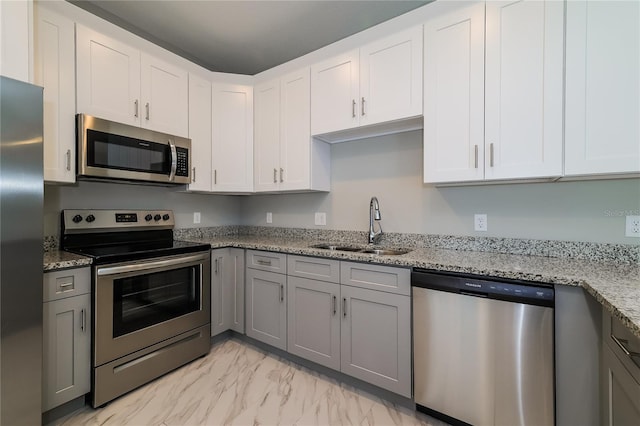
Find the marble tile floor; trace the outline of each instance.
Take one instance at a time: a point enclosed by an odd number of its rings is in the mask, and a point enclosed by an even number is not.
[[[56,425],[178,426],[195,425],[240,425],[244,426],[269,425],[418,425],[443,426],[447,424],[406,408],[400,407],[372,395],[260,350],[246,343],[231,339],[215,344],[209,354],[122,397],[97,410],[86,407],[52,423]]]

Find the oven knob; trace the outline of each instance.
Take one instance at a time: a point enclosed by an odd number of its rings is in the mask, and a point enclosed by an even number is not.
[[[74,223],[78,223],[82,221],[83,219],[81,215],[75,215],[72,219],[72,220]]]
[[[152,220],[153,218],[154,217],[150,214],[147,214],[145,217],[145,219],[147,222]]]
[[[155,222],[156,221],[159,221],[161,219],[161,215],[160,214],[156,214],[154,217]]]
[[[165,221],[169,220],[170,218],[169,214],[164,214],[162,218]]]
[[[95,216],[90,214],[86,217],[86,221],[90,223],[94,221],[95,221]]]

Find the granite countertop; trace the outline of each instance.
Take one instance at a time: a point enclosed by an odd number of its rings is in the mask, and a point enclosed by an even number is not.
[[[583,287],[599,302],[626,325],[636,336],[640,337],[640,265],[578,259],[509,254],[436,248],[416,248],[406,254],[397,256],[384,256],[350,252],[332,251],[314,248],[309,246],[328,241],[309,238],[286,238],[270,236],[230,235],[214,237],[180,237],[181,240],[210,244],[212,248],[234,247],[322,257],[407,267],[415,267],[496,277]],[[70,267],[77,267],[90,264],[91,259],[64,252],[52,251],[45,253],[45,271]]]

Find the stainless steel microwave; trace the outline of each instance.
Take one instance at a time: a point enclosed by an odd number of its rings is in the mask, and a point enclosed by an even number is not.
[[[77,167],[79,179],[100,179],[128,181],[141,183],[146,182],[169,185],[178,184],[189,184],[191,180],[191,140],[124,124],[108,121],[84,114],[78,114],[76,118],[77,124]]]

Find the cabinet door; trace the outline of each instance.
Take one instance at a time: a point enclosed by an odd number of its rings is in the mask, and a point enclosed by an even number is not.
[[[310,118],[310,69],[306,68],[300,71],[281,77],[280,124],[279,178],[280,184],[279,190],[287,190],[310,189],[310,149],[311,143]]]
[[[78,24],[76,28],[76,67],[77,89],[77,113],[84,113],[105,119],[131,125],[139,125],[143,109],[140,100],[140,52],[132,47]]]
[[[90,294],[78,296],[49,302],[43,304],[43,358],[44,362],[43,385],[43,403],[42,410],[46,411],[85,394],[90,391],[90,369],[91,338],[89,329],[91,321],[90,303]]]
[[[43,120],[44,138],[43,156],[44,160],[44,180],[50,182],[75,183],[75,104],[74,100],[75,86],[75,45],[74,22],[66,17],[50,11],[39,5],[36,11],[36,24],[35,33],[36,49],[34,74],[36,83],[44,88],[43,98],[44,108]]]
[[[367,45],[360,49],[360,125],[372,124],[411,117],[422,115],[422,98],[423,92],[422,77],[423,39],[422,26],[418,26]]]
[[[189,185],[189,190],[194,191],[211,191],[212,187],[212,109],[212,90],[210,82],[195,75],[189,75],[189,137],[191,140],[191,153],[192,181]]]
[[[344,373],[406,397],[411,397],[411,340],[410,297],[342,285],[341,289],[342,309],[341,340],[341,371]]]
[[[223,263],[223,275],[231,294],[230,323],[230,328],[239,333],[244,334],[245,328],[245,249],[229,248],[228,253]]]
[[[485,122],[485,179],[509,179],[560,176],[562,172],[563,133],[563,36],[564,2],[524,0],[520,1],[492,1],[486,3]]]
[[[640,4],[636,1],[571,1],[567,3],[566,100],[565,175],[577,175],[640,172],[640,77]]]
[[[30,33],[32,29],[30,25],[30,11],[33,1],[0,1],[0,74],[7,77],[26,82],[30,82],[30,59],[32,52],[30,48]]]
[[[255,152],[254,159],[254,173],[255,183],[254,188],[256,192],[278,190],[281,174],[279,168],[280,148],[280,83],[278,79],[255,87],[254,92],[254,107],[255,119],[254,148]]]
[[[287,345],[286,317],[287,317],[285,297],[286,293],[286,275],[252,269],[246,269],[246,329],[247,336],[286,351]]]
[[[634,380],[631,374],[614,354],[607,344],[603,344],[603,393],[604,423],[608,426],[630,426],[640,424],[640,384]]]
[[[189,128],[188,119],[188,95],[189,91],[188,82],[188,73],[183,69],[143,53],[141,57],[141,93],[143,117],[141,121],[142,127],[174,135],[187,137]]]
[[[214,191],[229,192],[253,192],[253,89],[248,86],[213,83],[213,139],[212,143],[213,187]]]
[[[229,290],[223,273],[224,269],[224,262],[228,254],[228,249],[224,248],[211,250],[211,337],[230,329],[229,313],[232,303]]]
[[[340,370],[340,314],[338,310],[338,303],[340,296],[340,285],[332,283],[289,276],[287,280],[288,296],[288,352],[336,370]]]
[[[359,53],[357,49],[348,53],[322,62],[311,67],[311,131],[314,135],[352,128],[359,126]]]
[[[424,183],[483,180],[484,176],[484,50],[485,6],[483,2],[453,12],[425,23],[424,30],[424,171]]]

